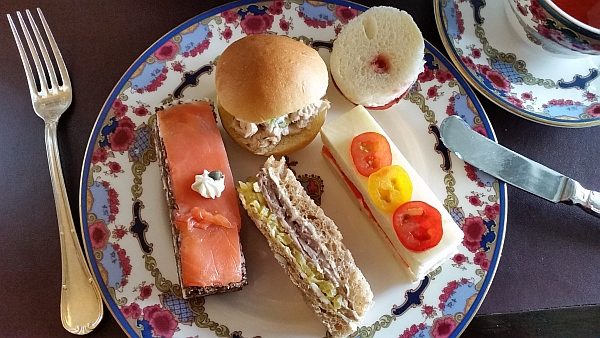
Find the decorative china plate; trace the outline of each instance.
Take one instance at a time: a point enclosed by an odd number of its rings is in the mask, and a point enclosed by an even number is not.
[[[286,34],[311,44],[328,63],[332,42],[343,25],[367,7],[343,1],[327,3],[294,0],[290,2],[235,2],[205,12],[178,26],[151,46],[126,72],[108,98],[92,131],[83,166],[80,204],[82,231],[89,261],[108,307],[128,336],[201,337],[322,337],[326,335],[324,327],[308,307],[272,255],[265,240],[247,217],[240,234],[246,259],[249,284],[241,291],[187,301],[182,299],[176,269],[167,210],[151,130],[154,108],[168,102],[197,98],[215,98],[214,79],[215,60],[227,45],[247,34],[266,33]],[[458,114],[481,133],[495,140],[491,125],[475,95],[449,61],[430,44],[426,43],[425,70],[405,98],[388,110],[371,112],[443,202],[466,234],[460,252],[417,284],[410,284],[406,271],[395,260],[393,255],[345,186],[321,156],[321,142],[319,137],[306,148],[289,156],[290,165],[311,196],[337,224],[358,265],[370,283],[375,296],[374,305],[354,336],[444,337],[462,332],[480,305],[490,285],[499,260],[504,235],[507,205],[505,185],[461,161],[440,144],[438,125],[447,115]],[[235,180],[241,180],[255,174],[266,158],[246,153],[223,133]],[[333,103],[328,118],[332,119],[353,107],[330,83],[327,98]]]
[[[509,10],[505,11],[508,1],[460,0],[433,0],[437,25],[443,43],[450,57],[461,73],[471,84],[492,101],[508,111],[530,120],[553,126],[570,127],[583,127],[600,125],[600,56],[591,56],[576,58],[562,57],[545,50],[540,46],[535,44],[536,38],[532,36],[527,36],[516,21],[516,16]],[[532,2],[534,5],[521,9],[525,11],[535,11],[537,2]]]

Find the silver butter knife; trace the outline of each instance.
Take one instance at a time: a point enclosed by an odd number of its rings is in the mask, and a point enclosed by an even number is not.
[[[446,147],[455,153],[458,157],[493,176],[521,189],[556,203],[561,202],[578,205],[591,214],[600,217],[600,192],[585,189],[576,181],[502,146],[472,130],[470,126],[458,116],[450,116],[443,120],[440,127],[441,138]]]

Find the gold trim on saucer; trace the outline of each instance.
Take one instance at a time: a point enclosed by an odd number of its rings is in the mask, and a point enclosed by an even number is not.
[[[563,121],[565,122],[552,121],[535,116],[525,114],[507,103],[490,94],[488,90],[481,86],[477,80],[475,80],[471,74],[458,59],[445,31],[442,17],[439,9],[441,4],[441,0],[433,0],[435,20],[440,38],[450,59],[460,73],[469,83],[472,86],[489,100],[505,110],[527,120],[554,127],[575,128],[591,127],[600,125],[600,119],[591,121],[581,122],[573,122]],[[447,0],[451,2],[455,0]]]

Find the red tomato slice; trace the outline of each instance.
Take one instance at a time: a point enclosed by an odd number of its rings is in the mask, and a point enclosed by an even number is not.
[[[366,132],[353,138],[351,145],[351,155],[354,164],[360,174],[367,177],[374,172],[385,166],[391,165],[392,157],[390,146],[385,136],[375,132]]]
[[[394,229],[401,243],[408,249],[414,251],[423,251],[431,248],[437,245],[440,241],[443,235],[443,231],[440,212],[437,209],[426,203],[421,201],[410,201],[399,206],[394,213],[393,218]]]

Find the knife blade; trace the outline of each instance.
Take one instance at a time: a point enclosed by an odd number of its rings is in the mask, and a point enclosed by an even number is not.
[[[528,192],[556,203],[561,202],[578,205],[591,214],[600,217],[600,193],[583,188],[577,181],[504,147],[473,130],[463,119],[457,116],[450,116],[443,120],[440,126],[441,139],[445,146],[466,162],[495,177]]]

